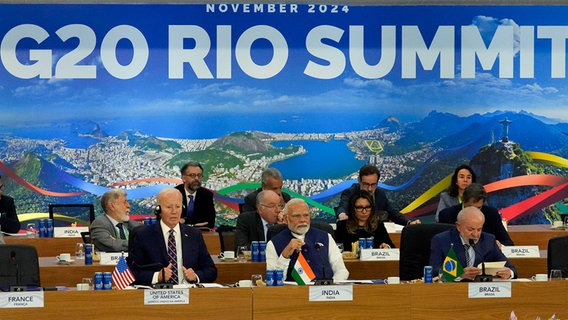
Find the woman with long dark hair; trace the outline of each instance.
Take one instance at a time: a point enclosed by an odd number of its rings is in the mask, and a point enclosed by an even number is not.
[[[374,237],[374,248],[394,248],[394,245],[383,223],[379,221],[378,214],[371,195],[368,191],[362,190],[353,194],[349,200],[348,215],[348,219],[338,221],[335,234],[336,242],[343,243],[345,251],[352,251],[352,242],[356,242],[360,238],[365,238]]]

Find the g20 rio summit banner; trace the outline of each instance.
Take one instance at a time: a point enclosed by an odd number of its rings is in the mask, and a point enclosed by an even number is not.
[[[447,188],[452,170],[461,163],[470,163],[490,193],[490,201],[513,223],[548,222],[566,211],[568,120],[566,110],[566,47],[568,6],[372,6],[229,3],[225,4],[70,4],[0,4],[0,94],[2,107],[0,121],[0,166],[6,193],[15,197],[21,219],[34,219],[46,211],[47,203],[98,203],[98,197],[111,187],[126,187],[135,213],[149,214],[157,190],[180,183],[179,167],[188,160],[200,161],[205,167],[204,186],[216,192],[219,225],[231,222],[244,195],[259,184],[261,169],[271,166],[283,172],[286,192],[309,201],[317,217],[332,220],[339,193],[356,181],[358,167],[370,162],[381,169],[381,184],[396,207],[414,217],[429,217],[435,210],[439,193]]]

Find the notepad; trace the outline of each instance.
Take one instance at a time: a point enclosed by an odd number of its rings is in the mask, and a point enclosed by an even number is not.
[[[504,269],[506,261],[498,261],[494,262],[485,262],[485,274],[490,275],[496,275],[497,271]],[[481,269],[482,268],[482,264],[480,263],[477,267]]]

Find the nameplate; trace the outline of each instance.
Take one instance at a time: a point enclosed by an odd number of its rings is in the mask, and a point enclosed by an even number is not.
[[[326,285],[322,286],[309,286],[309,302],[324,301],[328,302],[333,301],[353,301],[353,285]]]
[[[189,304],[189,289],[173,289],[151,290],[144,290],[144,305],[160,305],[183,304]]]
[[[100,257],[100,261],[99,264],[102,265],[116,265],[123,254],[125,258],[129,255],[126,251],[125,253],[119,252],[109,252],[111,253],[103,252],[99,252]]]
[[[87,232],[89,231],[88,227],[54,227],[54,237],[57,238],[81,238],[81,232]]]
[[[26,292],[20,292],[0,293],[0,308],[44,308],[44,291],[28,291]]]
[[[400,252],[398,248],[393,249],[361,249],[360,256],[360,260],[364,261],[375,260],[388,261],[386,260],[394,261],[398,261],[400,256]]]
[[[484,283],[469,283],[468,290],[468,298],[510,298],[512,295],[511,286],[511,282],[486,282]]]
[[[540,254],[539,247],[537,246],[502,246],[502,251],[504,255],[508,258],[514,257],[519,258],[540,258]]]

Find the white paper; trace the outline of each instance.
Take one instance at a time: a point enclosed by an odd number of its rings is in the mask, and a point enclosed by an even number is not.
[[[501,270],[505,268],[505,261],[497,261],[495,262],[485,262],[485,273],[488,275],[496,275],[497,271]],[[478,266],[478,268],[482,269],[482,265],[481,262]]]

